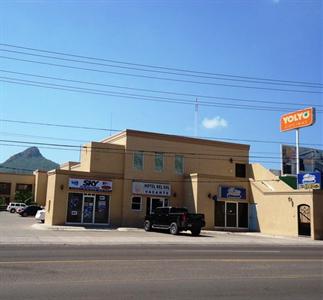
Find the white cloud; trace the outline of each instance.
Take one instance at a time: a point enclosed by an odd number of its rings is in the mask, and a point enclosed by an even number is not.
[[[205,128],[209,129],[224,128],[228,126],[228,122],[224,119],[219,116],[217,116],[211,119],[205,118],[204,118],[202,122],[202,124]]]

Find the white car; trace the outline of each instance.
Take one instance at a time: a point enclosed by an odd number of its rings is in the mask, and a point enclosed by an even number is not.
[[[42,210],[38,210],[35,216],[35,219],[42,222],[43,224],[45,221],[45,209],[40,209]]]
[[[24,203],[20,203],[10,202],[9,205],[8,205],[6,210],[10,212],[10,213],[14,213],[18,211],[16,210],[23,208],[23,209],[27,207],[28,206]]]

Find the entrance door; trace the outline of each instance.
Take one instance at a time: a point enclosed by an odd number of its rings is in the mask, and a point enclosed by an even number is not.
[[[152,214],[150,213],[154,212],[157,207],[165,207],[169,205],[168,199],[164,198],[147,198],[147,205],[146,210],[147,214]]]
[[[226,202],[226,227],[237,227],[237,203]]]
[[[310,236],[311,234],[311,229],[310,224],[311,226],[310,213],[310,206],[306,205],[307,204],[303,204],[298,206],[298,233],[299,235]]]
[[[83,223],[93,223],[94,212],[94,208],[95,196],[92,196],[84,195],[83,202]]]

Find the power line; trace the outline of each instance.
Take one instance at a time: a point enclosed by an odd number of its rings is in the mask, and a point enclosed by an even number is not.
[[[123,131],[120,129],[106,128],[92,127],[80,126],[76,125],[64,124],[51,123],[43,122],[35,122],[18,120],[4,119],[0,119],[0,122],[14,123],[21,124],[31,125],[46,126],[56,127],[69,128],[100,131],[105,131],[105,132],[109,131],[118,132]],[[233,141],[246,142],[250,143],[251,142],[260,143],[277,144],[294,145],[294,143],[286,141],[274,141],[254,139],[238,139],[223,137],[197,136],[199,137],[185,136],[184,137],[194,138],[198,138],[210,140],[222,140]],[[315,143],[301,143],[301,145],[316,146],[323,146],[323,144]]]
[[[67,91],[84,93],[89,94],[105,96],[111,96],[121,98],[133,99],[142,101],[159,102],[188,105],[193,105],[196,103],[191,100],[178,99],[162,97],[150,96],[142,95],[109,91],[94,89],[65,85],[43,82],[27,80],[17,78],[5,77],[0,77],[0,81],[8,83],[29,86],[45,88],[50,88],[50,89]],[[278,111],[276,112],[289,111],[291,108],[283,107],[279,107],[257,106],[237,104],[226,104],[214,102],[199,101],[199,105],[203,106],[212,107],[232,108],[237,109],[250,109],[264,111]],[[323,111],[317,110],[316,109],[316,113],[322,113]]]
[[[41,136],[37,135],[23,134],[8,132],[0,132],[0,134],[7,135],[24,137],[31,138],[35,138],[53,140],[58,140],[74,142],[78,142],[87,143],[93,140],[89,139],[91,140],[78,140],[74,139],[64,138],[49,136]],[[250,152],[254,153],[267,154],[277,154],[277,152],[255,151],[250,150]],[[255,155],[249,155],[245,157],[252,157]],[[280,156],[272,157],[270,158],[280,158]],[[4,145],[8,146],[8,144],[0,144],[0,145]],[[50,148],[48,149],[52,149],[54,148]]]
[[[239,162],[247,160],[247,162],[249,158],[257,159],[275,159],[278,157],[266,156],[252,156],[248,155],[228,154],[201,153],[198,154],[193,152],[185,152],[163,151],[158,148],[158,151],[150,150],[143,150],[139,148],[135,150],[129,149],[118,149],[106,147],[94,146],[82,145],[84,146],[79,146],[67,144],[49,143],[45,143],[29,141],[5,140],[0,140],[0,142],[10,143],[14,143],[32,145],[49,146],[60,147],[66,149],[73,149],[77,151],[83,149],[87,150],[88,149],[94,152],[99,153],[112,153],[124,155],[125,154],[132,154],[136,153],[141,152],[148,156],[152,156],[154,157],[157,152],[162,153],[166,156],[172,156],[180,154],[184,156],[200,160],[215,160],[226,161],[231,160],[232,162],[236,161]],[[280,163],[281,161],[280,156],[278,161],[265,161],[257,160],[257,162],[274,163]],[[314,161],[322,161],[322,159],[314,159]]]
[[[249,99],[236,98],[205,95],[196,94],[182,93],[167,91],[147,89],[135,88],[128,87],[94,82],[75,80],[64,78],[59,77],[47,76],[22,72],[17,72],[8,70],[0,69],[0,72],[8,73],[11,74],[27,76],[45,79],[57,80],[59,81],[77,83],[89,85],[101,86],[122,89],[140,91],[157,93],[168,94],[179,96],[185,96],[197,98],[205,98],[222,100],[226,100],[244,102],[251,102],[271,104],[280,104],[278,105],[284,104],[296,106],[311,106],[314,104],[306,103],[285,102],[279,101],[280,102],[274,101],[269,101]],[[316,107],[323,107],[323,105],[315,104]],[[170,97],[165,99],[171,99]],[[178,100],[180,99],[175,99]]]
[[[275,91],[290,92],[305,93],[318,94],[322,94],[323,92],[321,91],[296,90],[264,87],[251,86],[243,85],[238,85],[219,83],[206,82],[180,79],[162,77],[143,75],[127,73],[110,71],[105,70],[88,68],[72,66],[46,62],[35,61],[33,60],[21,59],[14,57],[0,56],[0,58],[24,62],[34,63],[37,64],[53,66],[79,70],[96,72],[110,74],[126,76],[141,78],[150,79],[162,80],[176,82],[195,84],[215,86],[231,87],[238,88],[250,89],[267,90]]]
[[[297,84],[277,82],[267,81],[261,80],[263,81],[246,79],[241,79],[222,77],[218,77],[201,75],[189,74],[174,72],[157,70],[137,68],[138,67],[133,67],[114,65],[109,64],[92,62],[88,61],[74,59],[70,59],[59,57],[47,55],[43,55],[19,51],[4,49],[0,49],[0,51],[31,56],[44,58],[71,62],[76,63],[80,63],[108,67],[125,69],[138,71],[145,72],[149,72],[165,74],[171,75],[192,77],[195,78],[203,78],[208,79],[229,81],[242,82],[261,84],[279,85],[284,86],[306,87],[313,88],[317,88],[321,89],[323,86],[316,85],[310,84]],[[157,78],[160,79],[166,79],[164,78]],[[135,74],[132,75],[135,76]]]
[[[201,183],[212,183],[216,182],[225,183],[229,182],[232,183],[244,183],[263,182],[267,182],[280,181],[279,179],[275,179],[267,180],[268,179],[261,180],[257,180],[251,179],[253,178],[243,180],[241,179],[219,179],[207,180],[202,178],[198,181]],[[0,166],[0,168],[11,170],[20,171],[30,172],[34,172],[36,170],[29,169],[10,167],[4,167]],[[173,180],[175,179],[168,180],[170,179],[164,180],[165,179],[161,180],[155,180],[153,181],[172,183],[183,183],[184,180]],[[118,177],[117,179],[122,179],[128,181],[133,182],[135,178],[128,178],[121,176],[120,178]],[[145,181],[151,181],[151,178],[140,178],[136,180]],[[113,180],[114,178],[110,179]]]
[[[275,82],[296,83],[301,84],[316,85],[323,86],[323,83],[316,83],[305,81],[296,81],[277,79],[257,77],[244,76],[238,75],[219,73],[215,73],[199,71],[180,68],[176,68],[161,66],[135,63],[109,59],[101,58],[90,56],[78,55],[71,53],[53,51],[36,48],[27,47],[16,45],[5,43],[0,43],[1,46],[20,49],[35,51],[37,52],[53,54],[66,56],[78,58],[98,61],[114,63],[133,66],[146,67],[155,69],[177,71],[191,73],[208,75],[219,76],[223,76],[235,78],[251,79]]]

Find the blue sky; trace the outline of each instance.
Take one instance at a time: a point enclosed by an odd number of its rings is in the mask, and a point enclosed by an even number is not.
[[[255,1],[60,1],[11,1],[0,2],[0,43],[134,63],[233,75],[319,83],[323,83],[322,14],[322,1],[259,0]],[[272,111],[199,105],[198,124],[198,136],[220,139],[264,140],[270,142],[283,141],[293,143],[295,139],[295,132],[279,132],[279,118],[283,113],[311,106],[323,111],[322,89],[316,88],[261,84],[181,76],[80,64],[23,55],[6,51],[0,51],[0,56],[64,64],[111,71],[205,82],[202,84],[143,78],[35,64],[0,57],[0,69],[10,71],[127,87],[218,97],[235,98],[274,102],[279,104],[235,102],[224,99],[210,99],[198,96],[198,101],[257,106],[275,106],[279,111]],[[26,86],[0,82],[0,119],[65,124],[93,127],[120,129],[129,128],[133,129],[190,136],[194,136],[194,105],[154,102]],[[0,139],[78,145],[90,140],[101,140],[111,132],[16,124],[0,121]],[[276,143],[241,142],[251,144],[251,155],[273,157],[269,158],[252,158],[268,167],[279,168],[280,145]],[[320,144],[316,148],[323,148],[322,113],[318,113],[315,125],[301,130],[301,143]],[[78,151],[39,148],[44,156],[59,163],[80,158]],[[0,163],[19,151],[24,150],[27,146],[0,142]],[[216,84],[245,85],[270,88],[315,91],[319,93],[279,91],[221,86]],[[62,82],[0,72],[0,76],[64,84]],[[143,92],[141,94],[196,101],[194,96],[181,96]],[[139,93],[134,91],[78,84],[84,87],[118,92]],[[19,49],[0,45],[1,50],[26,51]]]

